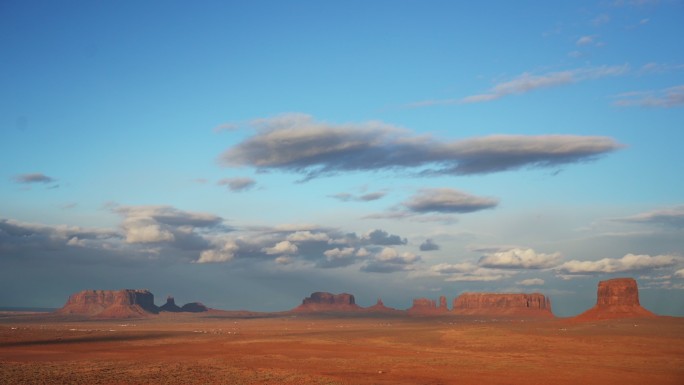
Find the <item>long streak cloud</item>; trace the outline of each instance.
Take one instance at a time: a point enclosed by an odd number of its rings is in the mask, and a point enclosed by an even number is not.
[[[554,167],[592,160],[624,147],[612,138],[603,136],[556,135],[495,135],[458,140],[441,140],[428,135],[415,135],[411,131],[380,122],[369,122],[354,124],[333,124],[316,121],[312,116],[301,114],[290,114],[277,117],[252,121],[256,134],[229,148],[220,156],[219,161],[223,166],[236,167],[245,166],[254,167],[259,171],[272,171],[277,170],[305,174],[305,179],[356,171],[393,171],[415,172],[421,175],[459,175],[484,174],[525,168]]]

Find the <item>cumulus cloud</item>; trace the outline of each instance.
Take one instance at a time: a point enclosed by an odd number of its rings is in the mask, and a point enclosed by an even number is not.
[[[53,178],[41,173],[29,173],[27,174],[23,174],[17,175],[13,178],[15,182],[24,184],[39,183],[47,184],[52,183],[57,181]]]
[[[409,252],[399,253],[393,248],[384,248],[364,265],[361,267],[361,271],[377,273],[389,273],[399,271],[404,271],[413,270],[414,264],[421,261],[421,257]]]
[[[298,252],[298,247],[294,244],[289,241],[281,241],[272,247],[264,248],[263,251],[267,254],[271,255],[290,254],[294,254]]]
[[[121,227],[124,231],[126,242],[131,244],[142,243],[171,243],[178,248],[191,250],[203,249],[209,245],[205,237],[198,233],[198,229],[219,228],[226,231],[229,229],[221,226],[223,221],[221,217],[212,214],[183,211],[170,206],[121,206],[114,204],[111,208],[114,212],[124,217]]]
[[[303,231],[299,230],[287,235],[287,240],[293,242],[305,242],[309,241],[326,242],[330,241],[330,235],[324,232],[314,232],[307,230]]]
[[[530,136],[520,135],[498,135],[454,141],[438,140],[426,135],[412,135],[409,131],[379,122],[339,125],[316,121],[309,115],[291,114],[273,118],[260,120],[253,123],[257,128],[256,134],[225,151],[220,157],[220,161],[225,167],[252,166],[259,171],[280,170],[303,174],[305,180],[324,175],[355,171],[404,170],[420,170],[420,175],[460,175],[489,173],[531,167],[554,167],[593,159],[623,147],[612,138],[595,136],[555,135]]]
[[[674,274],[674,276],[680,278],[684,278],[684,269],[681,269],[677,270]]]
[[[509,250],[491,253],[480,258],[478,264],[483,267],[506,269],[542,269],[556,266],[562,257],[561,253],[544,254],[546,253],[539,253],[532,249],[526,249],[517,248]]]
[[[658,255],[656,256],[628,254],[621,258],[606,258],[595,261],[586,261],[572,260],[564,263],[556,269],[562,274],[582,274],[605,273],[613,273],[643,271],[672,266],[676,263],[676,257],[669,255]]]
[[[233,241],[229,241],[222,244],[220,248],[203,250],[200,254],[200,256],[196,262],[199,263],[222,262],[227,262],[232,260],[235,258],[236,252],[240,249],[237,243]]]
[[[453,264],[445,263],[441,263],[433,266],[429,269],[435,273],[442,274],[467,273],[473,272],[478,269],[478,266],[468,262]]]
[[[350,265],[361,259],[363,259],[369,256],[369,252],[365,248],[345,247],[341,248],[337,247],[336,248],[327,250],[323,253],[326,259],[318,261],[317,266],[324,268],[329,268],[342,267]]]
[[[239,192],[248,190],[252,188],[256,185],[256,181],[254,179],[246,177],[240,177],[238,178],[225,178],[218,181],[217,184],[223,186],[227,186],[229,190],[235,192]]]
[[[445,281],[450,282],[488,282],[501,280],[515,274],[515,272],[497,269],[484,268],[470,262],[463,262],[461,263],[441,263],[430,267],[429,274],[439,276],[443,276]]]
[[[422,243],[420,244],[419,249],[421,251],[432,251],[439,250],[440,246],[437,244],[431,239],[427,239]]]
[[[211,244],[195,262],[199,263],[220,262],[227,262],[238,260],[257,262],[272,261],[281,265],[286,260],[278,257],[288,257],[286,261],[293,263],[297,261],[319,268],[339,268],[362,262],[374,257],[374,253],[386,246],[407,244],[406,239],[378,228],[361,235],[354,233],[345,233],[339,229],[322,227],[311,225],[283,225],[274,227],[259,227],[239,229],[234,232],[215,235],[206,234]]]
[[[468,213],[498,206],[498,200],[491,198],[478,197],[461,191],[447,188],[436,188],[432,189],[424,189],[402,204],[411,211],[421,213],[437,212],[442,213]]]
[[[668,108],[684,106],[684,85],[679,85],[677,86],[671,87],[659,90],[655,90],[631,92],[624,93],[614,96],[615,100],[613,104],[616,106],[625,107],[631,107],[633,106],[649,108]]]
[[[128,206],[120,206],[112,203],[112,211],[121,215],[127,218],[149,218],[159,223],[172,226],[212,227],[221,224],[223,220],[221,217],[212,214],[206,213],[191,212],[180,210],[171,206],[158,205]]]
[[[539,286],[544,285],[545,281],[543,279],[537,278],[533,278],[531,279],[527,279],[516,282],[518,284],[524,286]]]
[[[676,206],[674,207],[651,211],[642,213],[629,217],[616,219],[616,221],[631,223],[636,223],[655,224],[669,227],[680,228],[684,228],[684,206]]]
[[[129,243],[146,243],[169,242],[173,241],[176,239],[173,233],[169,230],[164,228],[160,225],[151,220],[135,218],[137,219],[127,219],[124,224],[124,228],[126,231],[126,241]]]

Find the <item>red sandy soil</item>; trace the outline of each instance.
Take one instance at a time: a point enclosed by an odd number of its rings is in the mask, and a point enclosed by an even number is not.
[[[331,316],[294,314],[255,318],[228,313],[212,312],[199,314],[169,313],[138,320],[83,320],[37,315],[0,315],[0,384],[478,384],[684,384],[684,318],[667,317],[611,320],[579,323],[560,319],[498,319],[457,316],[425,317],[387,316]]]

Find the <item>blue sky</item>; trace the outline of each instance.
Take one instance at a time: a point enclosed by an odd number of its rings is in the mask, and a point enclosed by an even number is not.
[[[150,288],[159,298],[171,293],[181,302],[199,300],[219,309],[288,310],[312,291],[352,292],[363,306],[381,296],[387,305],[406,309],[414,297],[454,297],[465,291],[540,291],[551,297],[556,315],[574,315],[593,305],[597,281],[625,275],[637,278],[645,307],[663,314],[684,315],[684,181],[681,177],[684,110],[684,56],[678,36],[684,35],[684,3],[673,0],[552,2],[352,1],[348,2],[278,1],[212,2],[70,2],[6,1],[0,4],[0,133],[0,306],[60,306],[70,293],[85,289]]]

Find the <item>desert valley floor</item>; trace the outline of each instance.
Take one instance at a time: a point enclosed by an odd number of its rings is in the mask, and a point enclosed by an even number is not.
[[[479,384],[684,384],[684,318],[622,319],[579,323],[566,319],[533,320],[484,318],[449,315],[430,317],[363,315],[303,315],[257,316],[226,312],[212,311],[198,314],[165,314],[137,320],[81,320],[35,314],[0,314],[0,384]]]

